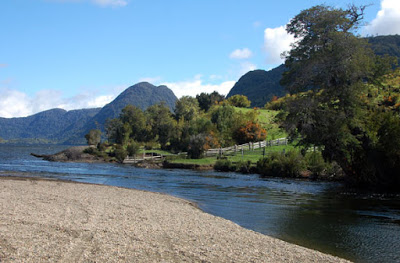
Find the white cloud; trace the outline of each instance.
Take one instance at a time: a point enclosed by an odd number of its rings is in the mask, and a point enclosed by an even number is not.
[[[237,49],[232,52],[229,57],[232,59],[247,59],[251,57],[252,56],[252,52],[251,50],[247,48],[242,48],[244,49]]]
[[[269,28],[265,29],[264,34],[264,49],[268,55],[266,60],[267,64],[280,64],[285,60],[281,58],[281,54],[285,51],[289,51],[291,49],[290,44],[294,42],[293,36],[287,33],[284,25],[276,28]]]
[[[26,93],[11,89],[5,88],[1,88],[0,91],[2,98],[0,101],[0,117],[4,117],[8,118],[13,117],[24,117],[46,110],[57,108],[61,108],[67,110],[102,107],[113,100],[121,91],[121,86],[108,89],[110,94],[103,95],[102,93],[98,95],[88,91],[69,98],[64,98],[61,91],[53,90],[41,90],[32,96],[28,96]]]
[[[226,81],[219,84],[214,84],[204,83],[201,75],[197,75],[191,80],[179,82],[165,82],[161,84],[168,86],[175,94],[179,98],[186,95],[195,96],[203,92],[208,93],[215,91],[219,92],[221,94],[227,95],[232,87],[233,87],[236,81]]]
[[[400,34],[400,0],[381,0],[381,8],[376,17],[369,25],[364,28],[363,35],[381,35]]]

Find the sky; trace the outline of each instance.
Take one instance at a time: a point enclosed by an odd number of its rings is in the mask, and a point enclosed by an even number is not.
[[[365,14],[366,25],[357,33],[362,36],[400,34],[400,0],[357,0],[349,1],[283,0],[277,1],[263,0],[66,0],[0,0],[0,117],[22,117],[53,108],[74,109],[101,107],[110,102],[128,87],[142,81],[147,81],[155,85],[167,85],[179,97],[186,95],[194,96],[202,92],[210,93],[215,90],[226,95],[239,78],[248,71],[256,69],[270,70],[283,62],[279,54],[288,49],[293,38],[285,33],[285,25],[302,10],[322,3],[344,9],[350,4],[361,5],[369,4]]]

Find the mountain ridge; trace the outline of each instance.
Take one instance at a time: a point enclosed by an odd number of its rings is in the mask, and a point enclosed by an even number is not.
[[[63,109],[56,108],[37,113],[27,117],[9,118],[0,118],[0,139],[16,142],[20,141],[25,143],[30,140],[34,142],[38,141],[51,143],[68,144],[85,144],[84,136],[90,129],[97,128],[103,129],[106,120],[118,117],[122,109],[129,104],[136,106],[144,110],[148,107],[164,100],[169,109],[173,110],[177,99],[174,93],[166,86],[155,86],[147,82],[141,82],[127,88],[111,102],[101,108],[87,109],[82,109],[67,111]]]

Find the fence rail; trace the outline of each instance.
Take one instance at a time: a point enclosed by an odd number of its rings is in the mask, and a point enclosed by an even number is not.
[[[250,150],[250,151],[261,148],[273,146],[285,145],[289,144],[287,138],[278,138],[280,139],[266,141],[268,140],[251,143],[253,142],[240,145],[236,145],[228,147],[222,148],[210,149],[205,152],[205,156],[211,156],[218,155],[231,154],[239,152],[246,150]]]

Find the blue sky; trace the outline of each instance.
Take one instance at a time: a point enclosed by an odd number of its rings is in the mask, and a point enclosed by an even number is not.
[[[0,117],[17,117],[30,115],[51,108],[73,109],[103,106],[129,86],[141,81],[148,81],[156,85],[167,84],[178,97],[216,90],[225,94],[244,73],[254,69],[270,69],[282,63],[279,55],[289,44],[291,40],[284,31],[284,25],[302,10],[321,3],[339,7],[346,7],[350,1],[313,1],[283,0],[279,1],[257,0],[178,0],[159,0],[155,1],[133,0],[0,0],[0,30],[2,37],[0,44]],[[398,0],[371,0],[364,19],[371,25],[361,30],[359,34],[400,34],[400,5]],[[357,0],[352,2],[359,5],[366,2]]]

